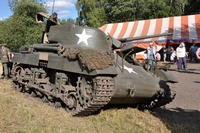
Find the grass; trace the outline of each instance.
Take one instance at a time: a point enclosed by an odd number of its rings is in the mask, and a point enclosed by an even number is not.
[[[22,93],[16,91],[11,88],[11,81],[0,80],[0,132],[3,133],[69,133],[130,133],[171,133],[171,131],[184,131],[185,126],[191,126],[189,125],[182,125],[179,123],[173,123],[170,121],[166,123],[161,118],[157,117],[150,112],[146,111],[142,112],[136,109],[131,108],[123,109],[114,109],[102,110],[99,114],[86,117],[73,117],[68,114],[64,109],[55,109],[51,107],[37,101]]]

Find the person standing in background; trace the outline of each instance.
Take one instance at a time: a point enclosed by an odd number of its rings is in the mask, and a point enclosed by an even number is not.
[[[1,62],[3,67],[4,79],[9,79],[9,74],[8,65],[10,61],[11,63],[11,56],[10,51],[6,46],[6,44],[2,44],[1,46],[0,53]]]
[[[166,62],[166,60],[167,54],[166,56],[167,49],[165,45],[164,44],[162,51],[163,49],[163,61]]]
[[[183,69],[187,70],[185,64],[186,66],[188,56],[188,52],[186,50],[185,43],[182,43],[183,47],[185,50],[185,57],[184,57],[186,61],[186,63],[183,62],[182,65],[183,65]]]
[[[170,60],[173,65],[176,61],[176,51],[174,51],[171,55]]]
[[[196,52],[196,56],[199,61],[200,59],[200,48],[198,48]]]
[[[194,58],[193,56],[194,61],[193,59],[194,64],[195,63],[199,63],[198,62],[197,58],[196,53],[198,49],[198,48],[195,44],[193,51],[192,50],[193,54]]]
[[[178,63],[177,62],[178,66],[178,71],[181,71],[182,69],[182,64],[183,64],[186,71],[187,71],[187,67],[186,56],[186,50],[184,46],[186,45],[182,42],[179,46],[180,47],[177,47],[176,51],[177,55],[177,59]]]
[[[55,12],[51,15],[51,19],[57,24],[60,25],[60,23],[57,18],[58,16],[59,15]]]
[[[155,64],[156,59],[155,55],[156,51],[156,48],[154,47],[152,42],[150,42],[149,47],[148,46],[146,50],[147,56],[147,62],[148,60],[146,69],[148,69],[149,70],[151,66]]]
[[[174,50],[172,46],[168,46],[167,51],[167,56],[166,60],[169,61],[170,61],[171,54],[175,51]]]
[[[157,50],[155,56],[157,61],[160,61],[161,60],[161,56],[159,52]]]
[[[195,45],[194,42],[192,46],[190,46],[189,53],[190,62],[193,62],[194,60],[194,56],[196,56],[194,52],[193,53]]]

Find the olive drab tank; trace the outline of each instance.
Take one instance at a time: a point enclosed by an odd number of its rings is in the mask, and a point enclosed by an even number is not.
[[[156,68],[156,65],[152,66],[150,70],[145,70],[142,65],[136,62],[131,55],[144,50],[144,49],[130,45],[126,45],[122,47],[121,41],[128,41],[126,40],[117,40],[98,29],[85,26],[79,26],[71,24],[61,25],[50,18],[52,17],[44,13],[38,13],[35,20],[39,23],[43,23],[46,17],[46,28],[43,34],[42,44],[35,44],[20,48],[19,52],[14,53],[13,62],[15,64],[12,71],[12,79],[14,84],[14,88],[22,92],[26,92],[33,96],[36,96],[56,107],[64,107],[72,116],[87,116],[99,110],[108,104],[137,105],[149,109],[162,106],[172,101],[175,96],[175,91],[172,85],[177,82],[176,78],[165,69]],[[136,40],[144,37],[137,37],[128,40]],[[148,37],[154,37],[153,35]]]

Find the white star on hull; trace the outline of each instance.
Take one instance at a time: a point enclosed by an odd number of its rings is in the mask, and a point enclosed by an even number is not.
[[[137,72],[133,71],[133,68],[128,68],[128,67],[124,65],[124,69],[128,71],[129,73],[133,73],[138,74]],[[122,68],[122,67],[121,66],[121,68]]]

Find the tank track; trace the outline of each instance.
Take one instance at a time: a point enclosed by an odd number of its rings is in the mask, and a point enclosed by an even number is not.
[[[70,114],[73,116],[87,116],[93,114],[103,107],[107,104],[108,104],[112,97],[114,93],[114,80],[112,77],[104,76],[99,76],[95,77],[91,77],[91,81],[92,80],[94,85],[92,89],[93,89],[93,93],[91,94],[89,99],[87,102],[85,101],[81,104],[80,100],[84,97],[80,97],[80,95],[78,92],[78,86],[77,84],[76,90],[71,94],[75,97],[75,101],[76,105],[74,108],[76,109],[70,110],[66,105],[62,105],[64,104],[64,100],[62,103],[62,97],[59,101],[59,107],[64,107],[68,112]],[[24,85],[20,82],[18,81],[22,78],[23,79],[25,75],[23,68],[19,66],[15,66],[17,67],[14,67],[12,75],[13,75],[13,89],[17,90],[24,93],[29,94],[34,97],[36,97],[40,99],[44,102],[43,99],[38,95],[37,97],[37,94],[31,95],[34,94],[29,92],[31,91]],[[58,103],[58,101],[51,100],[45,99],[45,103],[46,103],[51,106],[56,107]],[[47,95],[49,95],[44,93],[43,95]],[[47,98],[45,96],[42,98]],[[56,97],[53,98],[57,99]]]
[[[94,99],[86,105],[82,107],[77,107],[76,111],[72,112],[71,114],[74,116],[85,116],[90,115],[94,113],[109,103],[110,100],[114,93],[114,79],[110,77],[107,77],[99,76],[95,78],[97,86],[96,87]]]
[[[142,108],[145,109],[153,109],[167,104],[171,102],[172,102],[176,95],[176,93],[175,89],[172,85],[172,83],[166,83],[166,85],[164,95],[161,95],[157,98],[152,101],[151,102],[150,104],[146,104],[144,105],[143,103]]]

